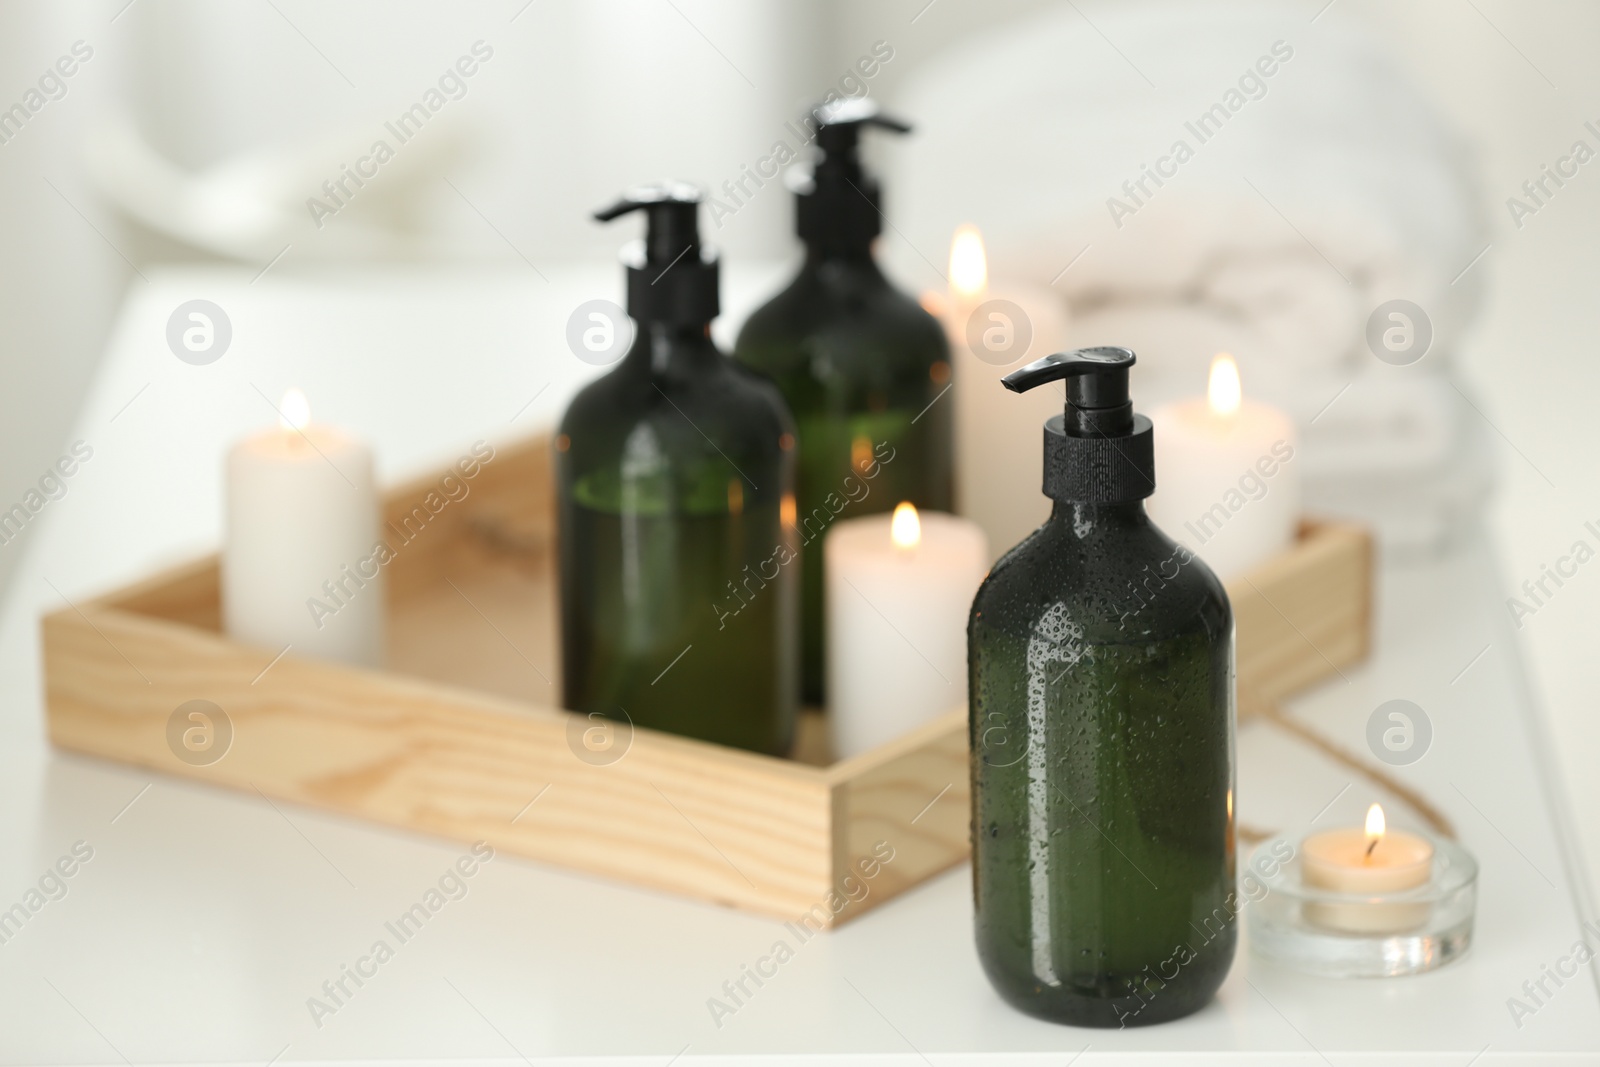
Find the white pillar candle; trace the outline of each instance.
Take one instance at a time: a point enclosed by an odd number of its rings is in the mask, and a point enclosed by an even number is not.
[[[1300,512],[1300,469],[1296,458],[1297,436],[1292,420],[1277,408],[1243,399],[1236,363],[1223,353],[1212,362],[1208,395],[1181,401],[1152,410],[1157,491],[1147,502],[1148,513],[1159,528],[1194,551],[1224,580],[1242,574],[1287,548],[1295,538]]]
[[[830,701],[828,718],[835,757],[842,759],[870,750],[962,704],[966,697],[966,624],[972,600],[988,569],[987,545],[982,530],[972,522],[946,514],[918,511],[904,502],[893,512],[837,522],[824,541],[826,633],[826,683]]]
[[[1420,835],[1387,829],[1381,807],[1375,803],[1369,808],[1365,827],[1337,829],[1310,836],[1301,845],[1302,878],[1306,885],[1369,898],[1424,886],[1431,876],[1434,846]],[[1413,928],[1427,919],[1429,904],[1366,901],[1345,903],[1318,902],[1306,904],[1306,919],[1326,928],[1355,933],[1387,933]]]
[[[1066,304],[1042,287],[1001,279],[990,282],[986,254],[979,231],[967,225],[956,231],[951,247],[948,291],[941,303],[954,366],[955,442],[955,474],[957,511],[981,525],[994,558],[1017,544],[1046,520],[1052,503],[1042,495],[1042,423],[1062,410],[1061,388],[1018,395],[1004,388],[999,379],[1025,362],[1063,348],[1067,326]]]
[[[371,452],[364,444],[334,427],[311,424],[305,397],[293,389],[284,397],[279,427],[242,440],[228,453],[226,471],[226,528],[221,567],[224,625],[229,636],[279,652],[289,645],[291,653],[372,666],[382,665],[384,640],[384,593],[381,566],[388,559],[388,549],[380,550],[380,511]]]

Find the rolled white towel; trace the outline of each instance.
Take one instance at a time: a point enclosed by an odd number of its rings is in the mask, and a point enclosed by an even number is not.
[[[1448,379],[1450,353],[1479,303],[1481,272],[1463,271],[1487,244],[1486,224],[1468,152],[1374,39],[1278,5],[1141,2],[1092,11],[1093,26],[1071,5],[1002,27],[928,62],[897,94],[896,107],[918,120],[918,135],[896,148],[890,211],[908,244],[889,241],[890,256],[910,275],[941,261],[955,225],[974,222],[984,234],[994,272],[1050,287],[1070,308],[1071,344],[1127,343],[1140,354],[1136,382],[1145,403],[1203,391],[1208,361],[1220,350],[1237,356],[1248,392],[1294,413],[1303,433],[1308,508],[1356,513],[1404,548],[1437,542],[1443,516],[1457,517],[1488,488],[1467,438],[1482,431]],[[1428,355],[1413,367],[1395,369],[1379,362],[1366,343],[1367,318],[1386,300],[1417,303],[1429,317],[1433,338]]]

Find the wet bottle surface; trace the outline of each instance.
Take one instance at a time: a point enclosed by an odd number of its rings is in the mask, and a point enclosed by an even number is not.
[[[777,388],[728,359],[709,339],[706,323],[640,316],[630,291],[630,310],[639,321],[634,344],[615,370],[581,390],[562,419],[556,446],[560,549],[564,704],[570,709],[769,754],[785,754],[791,747],[798,701],[798,545],[785,513],[793,508],[794,432]],[[656,276],[671,258],[672,246],[659,249],[643,273]]]
[[[1146,1025],[1187,1015],[1209,1002],[1231,966],[1236,940],[1233,824],[1233,619],[1224,588],[1202,562],[1149,523],[1141,498],[1102,502],[1058,499],[1048,522],[998,562],[975,598],[969,622],[969,685],[976,932],[980,958],[991,982],[1008,1002],[1028,1013],[1064,1023],[1104,1027]]]
[[[939,322],[889,282],[872,256],[872,242],[881,225],[876,184],[856,159],[856,138],[863,123],[904,130],[903,124],[881,117],[865,101],[849,100],[816,112],[821,156],[808,187],[798,195],[799,231],[807,246],[806,260],[794,282],[749,317],[737,340],[735,358],[775,380],[793,414],[798,434],[797,520],[803,545],[802,592],[803,687],[808,702],[824,700],[823,536],[833,520],[891,510],[902,500],[928,510],[953,510],[953,407],[948,398],[935,403],[951,381],[948,344]]]
[[[1190,1013],[1207,1003],[1229,970],[1235,948],[1233,843],[1228,794],[1232,787],[1231,611],[1213,575],[1144,519],[1142,503],[1107,506],[1058,504],[1050,521],[998,563],[976,598],[970,623],[976,915],[980,956],[990,979],[1010,1002],[1029,1013],[1080,1025],[1117,1026],[1158,1022]]]

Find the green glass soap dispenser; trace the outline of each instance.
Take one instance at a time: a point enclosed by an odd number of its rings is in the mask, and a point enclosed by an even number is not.
[[[700,241],[697,225],[700,190],[679,182],[636,189],[595,217],[604,222],[637,210],[646,214],[646,238],[626,247],[628,314],[637,324],[633,344],[616,369],[581,390],[562,418],[556,442],[564,701],[566,708],[769,754],[785,754],[791,746],[798,700],[798,548],[792,531],[794,436],[790,415],[776,387],[720,353],[708,336],[718,309],[718,260]]]
[[[1134,353],[1109,346],[1047,356],[1002,379],[1015,392],[1066,379],[1066,411],[1045,425],[1044,491],[1055,503],[1047,522],[997,562],[975,597],[969,620],[969,692],[976,931],[980,957],[992,984],[1009,1003],[1030,1014],[1074,1025],[1114,1027],[1148,1024],[1184,1016],[1207,1004],[1229,970],[1235,947],[1233,618],[1223,586],[1201,561],[1150,523],[1142,501],[1154,491],[1151,421],[1131,409],[1128,380]]]
[[[803,672],[805,697],[810,703],[824,702],[823,536],[834,519],[891,510],[903,500],[928,510],[952,511],[952,399],[939,397],[950,385],[950,355],[942,325],[914,300],[890,284],[873,257],[872,245],[882,226],[879,183],[860,164],[857,141],[866,126],[907,133],[909,126],[880,114],[870,99],[846,98],[813,111],[818,157],[809,173],[794,170],[798,233],[805,245],[805,261],[789,286],[748,318],[736,342],[735,358],[775,379],[797,419],[800,455],[797,523],[803,546]]]

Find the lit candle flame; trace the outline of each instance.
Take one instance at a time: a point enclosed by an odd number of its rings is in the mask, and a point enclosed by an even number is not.
[[[987,272],[986,255],[981,235],[974,226],[964,225],[956,230],[952,243],[949,262],[949,277],[952,288],[963,297],[972,298],[983,292],[987,284]]]
[[[280,405],[280,425],[285,431],[296,432],[303,430],[310,422],[309,404],[305,394],[297,388],[291,388],[286,391]]]
[[[1208,387],[1208,404],[1214,415],[1231,416],[1239,410],[1242,400],[1242,389],[1237,365],[1232,356],[1226,353],[1219,353],[1214,357],[1210,369]]]
[[[920,542],[921,526],[916,508],[910,502],[901,502],[896,506],[891,523],[891,539],[896,549],[903,551],[915,549]]]
[[[1386,823],[1384,814],[1380,805],[1375,803],[1370,806],[1366,816],[1365,825],[1365,833],[1369,843],[1365,855],[1368,859],[1377,845],[1382,839],[1386,831]]]

